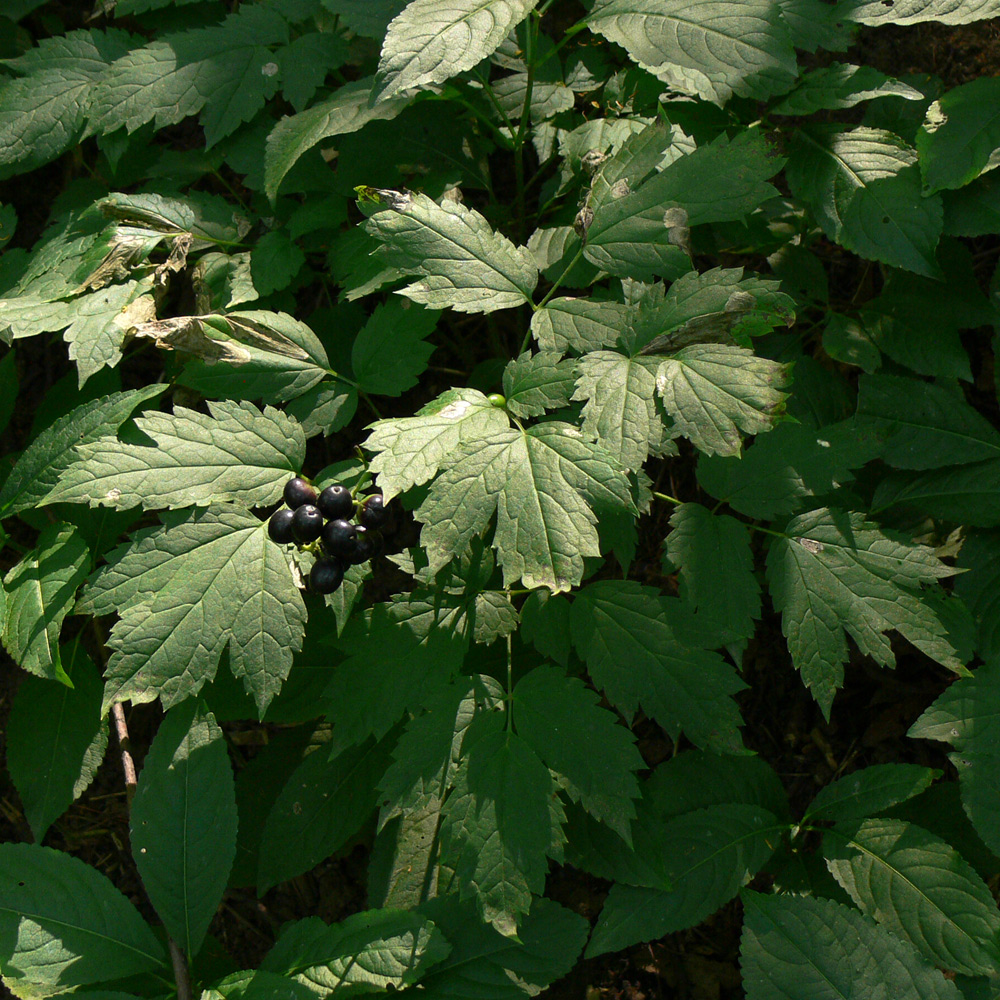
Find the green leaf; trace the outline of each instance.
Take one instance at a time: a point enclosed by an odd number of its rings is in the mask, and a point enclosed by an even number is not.
[[[168,974],[163,947],[132,904],[102,873],[67,854],[36,845],[0,843],[0,972],[10,986],[23,990],[37,989],[36,996],[48,996],[81,986],[135,974]]]
[[[742,884],[760,870],[772,854],[783,826],[770,812],[756,805],[725,804],[691,812],[670,821],[660,830],[656,842],[670,890],[618,883],[612,887],[585,953],[588,958],[616,950],[698,924],[735,896]]]
[[[332,754],[328,746],[321,746],[308,755],[290,776],[267,817],[260,845],[257,878],[258,893],[262,894],[273,886],[308,871],[337,850],[365,823],[376,807],[378,782],[389,762],[389,746],[370,740],[361,745]]]
[[[992,459],[972,464],[935,470],[918,474],[891,474],[882,478],[872,499],[872,510],[880,511],[902,504],[943,520],[970,526],[989,528],[1000,524],[1000,508],[997,501],[1000,496],[1000,460]]]
[[[519,306],[529,302],[537,281],[537,267],[526,248],[516,246],[502,234],[493,231],[483,216],[459,202],[446,200],[439,205],[427,196],[386,190],[364,189],[364,197],[377,205],[366,224],[367,231],[380,240],[379,259],[405,273],[423,276],[399,291],[413,300],[435,309],[452,308],[459,312],[482,313]]]
[[[883,666],[894,666],[895,658],[886,632],[895,629],[929,657],[955,670],[962,665],[948,639],[948,630],[937,608],[922,596],[920,588],[956,572],[940,561],[931,548],[917,544],[900,533],[885,531],[859,514],[821,508],[792,519],[767,554],[767,579],[774,606],[782,613],[782,626],[792,659],[826,716],[843,678],[843,666],[849,654],[844,631],[851,635],[861,652]]]
[[[692,271],[673,282],[663,297],[652,294],[641,297],[635,307],[621,339],[631,353],[652,354],[671,354],[691,344],[707,343],[748,345],[749,339],[769,332],[779,326],[789,326],[795,321],[794,300],[780,289],[779,282],[757,276],[744,277],[744,269],[715,267],[703,273]]]
[[[352,351],[352,367],[360,388],[364,391],[375,394],[397,396],[416,385],[419,377],[425,370],[436,345],[427,343],[426,339],[433,331],[440,315],[438,311],[414,307],[409,302],[393,299],[377,307],[356,337]]]
[[[293,280],[305,262],[305,254],[285,229],[274,229],[262,236],[251,253],[251,272],[254,285],[261,295],[267,295],[287,287]]]
[[[432,697],[424,699],[426,710],[408,723],[393,752],[394,760],[379,782],[379,836],[375,851],[392,836],[392,856],[381,878],[383,905],[415,905],[440,894],[447,876],[438,863],[438,831],[444,799],[453,785],[463,740],[469,726],[478,713],[492,710],[503,702],[503,690],[493,679],[481,677],[462,678],[441,689]]]
[[[135,420],[136,426],[153,444],[131,444],[111,435],[77,446],[75,462],[64,469],[52,490],[44,498],[44,503],[72,502],[128,508],[134,506],[170,508],[232,500],[251,506],[271,504],[280,498],[284,483],[301,468],[304,457],[305,438],[299,425],[278,410],[266,406],[263,413],[247,402],[209,401],[209,415],[177,405],[172,414],[150,413]]]
[[[454,75],[470,69],[493,52],[505,38],[536,6],[538,0],[451,0],[444,4],[437,0],[411,0],[389,25],[383,44],[376,82],[372,92],[372,103],[383,101],[404,90],[429,87],[444,82]]]
[[[505,938],[493,927],[482,922],[469,902],[460,902],[455,894],[432,899],[421,906],[421,912],[430,917],[452,945],[452,953],[421,981],[421,992],[428,1000],[455,1000],[488,995],[491,1000],[520,1000],[535,996],[570,970],[579,955],[587,936],[587,923],[581,916],[544,897],[535,898],[527,915],[522,918],[516,939]]]
[[[527,588],[544,586],[556,592],[570,589],[582,580],[585,556],[600,555],[594,509],[634,509],[629,482],[611,455],[568,424],[552,421],[523,430],[510,428],[462,445],[455,463],[433,482],[428,496],[415,513],[424,526],[420,536],[434,571],[464,551],[473,537],[485,529],[496,512],[497,524],[493,540],[503,572],[505,587],[521,578]]]
[[[912,945],[933,964],[971,975],[981,975],[996,971],[1000,960],[1000,946],[996,941],[1000,928],[1000,913],[986,884],[952,847],[915,825],[892,819],[868,819],[847,828],[837,827],[825,836],[823,849],[828,867],[862,911]]]
[[[130,839],[137,868],[150,899],[170,936],[192,957],[197,954],[226,887],[236,848],[237,814],[232,770],[223,733],[210,712],[193,699],[166,714],[145,758],[132,805]]]
[[[407,711],[417,712],[429,693],[458,674],[469,637],[463,633],[462,609],[439,595],[425,592],[398,595],[393,602],[379,604],[348,622],[336,645],[348,656],[337,668],[325,693],[327,717],[334,723],[339,745],[359,744],[372,734],[381,739]]]
[[[821,789],[807,808],[803,818],[803,823],[818,819],[845,822],[863,819],[920,794],[940,775],[940,771],[911,764],[877,764],[837,779]]]
[[[932,739],[951,743],[958,752],[948,756],[958,770],[963,806],[978,834],[995,855],[1000,856],[1000,792],[996,780],[1000,761],[1000,663],[995,659],[978,668],[971,677],[961,679],[949,686],[912,726],[908,733],[911,738]]]
[[[73,607],[77,590],[86,579],[90,566],[89,549],[74,527],[63,523],[54,523],[45,528],[39,536],[35,549],[26,554],[8,573],[2,583],[6,595],[2,637],[4,648],[22,668],[40,677],[72,684],[60,661],[59,638],[63,620]]]
[[[30,677],[23,680],[15,695],[8,722],[6,750],[8,771],[22,802],[25,815],[37,843],[41,842],[50,826],[88,787],[104,757],[109,732],[100,711],[103,685],[98,670],[77,641],[62,650],[61,662],[72,687]]]
[[[670,518],[671,530],[666,539],[666,558],[679,570],[680,596],[697,611],[718,620],[736,635],[748,638],[754,634],[756,620],[761,614],[760,585],[755,578],[749,531],[746,525],[727,515],[713,513],[699,504],[686,503],[678,506]]]
[[[842,0],[838,5],[838,16],[863,24],[872,25],[896,24],[905,25],[931,21],[952,25],[969,23],[979,20],[994,17],[1000,14],[1000,7],[995,0],[894,0],[893,4],[888,6],[881,0]]]
[[[176,317],[139,324],[134,330],[134,336],[151,339],[159,348],[180,351],[195,357],[184,366],[178,381],[211,396],[243,400],[262,399],[267,403],[283,402],[306,393],[330,375],[330,363],[322,343],[307,325],[282,312],[255,310],[218,314]]]
[[[562,352],[568,350],[584,353],[614,346],[625,326],[629,309],[622,303],[580,298],[555,298],[534,313],[531,322],[532,333],[543,351]]]
[[[159,697],[165,709],[197,693],[215,674],[222,651],[228,647],[230,668],[253,697],[262,715],[291,669],[292,655],[300,649],[307,613],[282,548],[268,539],[265,524],[254,516],[232,508],[220,507],[168,519],[163,526],[142,531],[108,556],[108,563],[95,574],[77,605],[78,613],[119,614],[108,644],[113,651],[108,664],[104,710],[115,701],[149,702]]]
[[[384,38],[388,25],[395,16],[399,14],[407,4],[407,0],[369,0],[364,5],[359,5],[353,0],[321,0],[326,9],[339,16],[345,25],[358,34],[380,41]]]
[[[586,401],[582,411],[584,432],[595,437],[623,468],[633,470],[641,467],[650,452],[659,453],[667,443],[668,435],[656,403],[657,373],[662,363],[660,359],[629,357],[613,351],[598,351],[585,354],[577,364],[578,377],[573,399]]]
[[[249,5],[228,16],[221,24],[164,36],[117,59],[103,75],[90,94],[88,134],[108,134],[124,126],[130,133],[150,121],[159,129],[200,112],[207,149],[251,119],[278,90],[281,69],[273,59],[269,46],[289,43],[289,25],[279,13],[265,6]]]
[[[855,106],[861,102],[881,97],[898,97],[906,100],[919,101],[925,99],[920,91],[869,66],[860,66],[849,64],[834,63],[804,74],[799,85],[772,109],[772,113],[783,115],[809,115],[821,109],[841,109]]]
[[[539,666],[528,673],[516,686],[513,697],[513,717],[517,732],[544,763],[559,776],[557,780],[573,801],[579,801],[590,814],[628,840],[630,822],[635,813],[633,801],[640,793],[633,772],[643,769],[645,765],[635,746],[634,738],[627,728],[618,725],[614,715],[598,705],[598,697],[577,679],[567,677],[555,667]]]
[[[326,438],[347,426],[355,416],[358,403],[357,389],[337,379],[321,382],[292,401],[285,409],[287,414],[299,422],[307,439],[322,432]]]
[[[1000,81],[992,77],[981,77],[949,91],[928,107],[924,122],[917,134],[916,141],[925,193],[964,187],[985,171],[1000,165],[1000,120],[996,108],[1000,95]]]
[[[599,0],[587,18],[590,28],[625,48],[637,63],[674,89],[721,105],[734,95],[762,99],[787,89],[797,69],[789,31],[780,16],[780,7],[762,0],[749,0],[736,6],[718,1],[693,7],[684,0]]]
[[[585,211],[593,212],[586,234],[585,256],[594,264],[615,275],[649,281],[659,274],[671,280],[692,269],[686,249],[689,227],[714,222],[739,220],[777,192],[766,180],[782,166],[757,129],[747,129],[731,140],[725,134],[706,145],[680,156],[675,149],[661,170],[661,161],[675,140],[673,129],[658,122],[627,141],[617,155],[604,166],[594,181]]]
[[[337,924],[329,925],[316,916],[287,924],[261,965],[261,971],[279,973],[284,979],[309,987],[308,995],[317,997],[346,996],[400,990],[421,980],[428,971],[448,956],[452,947],[434,923],[418,914],[399,910],[372,910],[353,914]]]
[[[864,434],[851,420],[818,429],[789,421],[781,423],[762,438],[758,438],[742,457],[700,456],[697,471],[699,483],[711,495],[730,504],[733,508],[754,519],[769,519],[801,509],[806,498],[823,496],[854,477],[850,471],[878,456],[879,438],[873,433]]]
[[[677,620],[680,602],[631,581],[605,581],[588,585],[574,599],[570,618],[573,642],[596,684],[629,720],[640,707],[676,741],[682,730],[694,744],[724,752],[743,752],[739,730],[742,720],[732,696],[745,687],[735,670],[716,653],[684,644],[683,624]]]
[[[749,434],[758,434],[771,429],[781,412],[786,396],[781,390],[789,381],[787,367],[769,359],[757,357],[750,350],[728,345],[703,344],[685,347],[672,357],[661,362],[656,375],[656,387],[667,413],[673,420],[673,433],[685,435],[705,454],[736,455],[743,445],[739,431]]]
[[[37,168],[54,159],[79,142],[84,132],[89,102],[94,89],[112,62],[128,52],[132,36],[118,28],[106,32],[79,30],[41,40],[38,45],[16,59],[5,60],[6,65],[25,75],[15,78],[6,78],[0,86],[0,177],[7,177]]]
[[[867,375],[860,382],[857,415],[859,425],[872,427],[885,438],[880,457],[895,468],[920,470],[1000,458],[1000,433],[978,412],[969,405],[959,388],[943,384],[934,384],[915,379],[885,375]]]
[[[162,393],[167,385],[153,384],[144,388],[111,394],[82,404],[56,420],[36,437],[21,455],[0,491],[0,510],[5,515],[15,514],[36,506],[54,487],[61,473],[76,462],[78,450],[116,431],[140,403]]]
[[[837,125],[812,125],[797,130],[793,139],[786,174],[792,192],[810,207],[827,237],[861,256],[906,269],[931,278],[942,277],[934,252],[943,227],[943,208],[940,196],[923,197],[916,152],[897,136],[885,130],[862,127],[849,130]]]
[[[268,134],[265,153],[265,194],[273,202],[284,178],[303,154],[325,140],[360,130],[370,121],[394,119],[410,102],[411,97],[404,95],[369,106],[373,77],[367,77],[349,83],[338,89],[329,97],[296,114],[282,118]]]
[[[559,409],[569,404],[573,391],[575,376],[573,362],[561,360],[561,354],[556,351],[540,351],[533,354],[525,353],[508,363],[504,370],[502,383],[508,411],[516,417],[523,418],[540,416],[548,410]]]
[[[1000,173],[991,171],[958,190],[943,192],[945,216],[944,221],[944,231],[945,235],[972,237],[1000,232]]]
[[[745,922],[741,946],[741,964],[747,1000],[772,1000],[776,997],[837,997],[846,1000],[870,1000],[873,996],[906,997],[915,1000],[962,1000],[958,988],[906,943],[850,907],[827,899],[787,895],[770,896],[745,890],[741,893]]]
[[[954,592],[966,604],[973,616],[977,628],[976,650],[984,660],[991,661],[1000,658],[1000,536],[982,531],[969,531],[966,536],[956,564],[961,573],[956,578]]]
[[[503,715],[494,711],[479,716],[471,725],[464,741],[454,788],[444,805],[441,830],[442,860],[454,869],[464,894],[474,896],[482,919],[506,937],[514,936],[522,916],[530,910],[532,895],[542,893],[551,836],[548,798],[552,793],[552,781],[549,772],[522,737],[505,731]]]

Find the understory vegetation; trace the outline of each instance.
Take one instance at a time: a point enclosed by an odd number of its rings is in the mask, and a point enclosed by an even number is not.
[[[2,643],[11,660],[0,682],[0,978],[15,998],[303,1000],[388,992],[433,1000],[667,996],[697,1000],[997,1000],[1000,996],[1000,432],[995,351],[1000,314],[1000,49],[992,48],[999,0],[104,0],[96,4],[7,0],[0,15],[0,504]]]

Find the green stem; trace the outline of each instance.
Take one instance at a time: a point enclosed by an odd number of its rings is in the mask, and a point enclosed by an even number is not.
[[[512,634],[509,633],[506,638],[507,681],[506,692],[506,728],[509,733],[512,728]]]
[[[670,503],[676,505],[680,505],[684,502],[672,496],[656,491],[652,491],[652,495],[656,498]]]
[[[538,305],[534,307],[537,310],[543,308],[552,298],[561,286],[563,282],[573,268],[579,262],[585,250],[582,244],[568,265],[556,280]]]
[[[534,52],[537,27],[537,18],[531,15],[526,24],[526,36],[525,59],[527,66],[527,75],[525,95],[518,127],[514,142],[516,193],[519,237],[523,243],[526,221],[525,181],[524,174],[524,141],[529,121],[535,71]]]

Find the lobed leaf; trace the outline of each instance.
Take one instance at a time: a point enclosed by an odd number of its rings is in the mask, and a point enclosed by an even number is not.
[[[147,702],[159,698],[166,709],[197,693],[215,674],[223,650],[228,649],[230,667],[263,713],[290,671],[293,653],[300,649],[307,613],[282,548],[269,540],[264,522],[235,508],[217,507],[167,519],[162,526],[137,533],[131,542],[116,549],[84,590],[76,609],[83,614],[119,614],[108,644],[112,651],[106,672],[105,709],[115,701]]]
[[[529,252],[493,230],[482,215],[456,201],[435,202],[426,195],[363,188],[363,198],[373,200],[376,206],[366,225],[367,231],[381,241],[380,258],[403,273],[423,275],[399,292],[432,309],[452,308],[459,312],[488,313],[499,309],[516,307],[530,301],[538,276],[537,268]]]

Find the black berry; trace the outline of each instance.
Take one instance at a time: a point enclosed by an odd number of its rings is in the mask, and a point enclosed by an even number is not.
[[[310,504],[299,506],[294,512],[291,523],[292,530],[295,540],[301,544],[307,544],[319,538],[323,527],[323,517],[317,508]]]
[[[358,527],[344,519],[335,519],[327,523],[322,529],[322,548],[327,554],[349,560],[355,551]]]
[[[360,511],[358,517],[359,522],[367,528],[376,529],[383,527],[389,519],[389,511],[385,506],[382,494],[374,494],[366,498]]]
[[[285,507],[273,513],[268,522],[268,535],[275,543],[284,544],[293,542],[292,521],[295,513]]]
[[[311,590],[320,594],[328,594],[337,590],[343,581],[344,575],[344,565],[336,559],[322,558],[315,562],[311,571],[309,581]]]
[[[382,537],[378,531],[368,529],[363,525],[358,525],[354,553],[348,557],[351,564],[359,564],[368,561],[381,553],[383,546]]]
[[[320,493],[317,503],[319,509],[326,519],[347,519],[352,516],[354,509],[354,503],[350,490],[338,484],[327,487]]]
[[[290,509],[294,510],[306,504],[315,505],[317,501],[316,491],[303,478],[295,477],[287,482],[283,491],[283,499]]]

